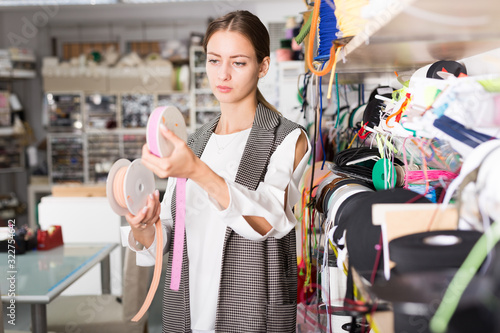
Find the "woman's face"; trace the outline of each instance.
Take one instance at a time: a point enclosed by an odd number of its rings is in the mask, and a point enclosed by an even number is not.
[[[218,31],[212,35],[207,45],[207,58],[206,69],[211,89],[220,103],[227,103],[232,104],[255,99],[258,79],[266,74],[269,64],[269,59],[267,56],[261,64],[258,63],[255,51],[250,41],[240,33],[229,31]]]

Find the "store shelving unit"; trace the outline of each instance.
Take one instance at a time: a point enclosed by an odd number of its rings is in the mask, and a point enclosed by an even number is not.
[[[93,183],[106,182],[108,172],[112,166],[112,162],[118,160],[122,155],[123,149],[120,149],[120,142],[121,136],[115,133],[102,133],[87,133],[87,144],[88,182]]]
[[[13,115],[17,110],[11,110],[10,96],[12,98],[12,85],[15,80],[12,76],[2,76],[0,78],[0,82],[7,86],[6,90],[0,89],[0,169],[0,173],[21,172],[25,171],[25,158],[24,154],[25,138],[17,132],[12,124]]]
[[[479,55],[500,48],[500,2],[487,0],[467,1],[398,0],[367,22],[363,31],[351,39],[344,47],[337,61],[336,71],[339,75],[339,80],[350,82],[362,82],[372,78],[395,77],[393,72],[412,72],[440,60],[450,60],[479,59]],[[393,319],[389,312],[376,312],[371,320],[378,326],[377,332],[393,332]],[[500,65],[488,72],[499,74]],[[500,64],[500,56],[493,60]]]
[[[190,61],[191,83],[191,119],[193,119],[191,126],[191,131],[195,130],[216,116],[221,111],[218,103],[210,88],[205,68],[206,56],[202,47],[200,46],[192,46],[190,49]]]
[[[384,10],[376,15],[367,22],[362,32],[356,35],[345,47],[337,61],[337,73],[342,74],[355,74],[372,76],[387,72],[413,70],[434,62],[438,60],[458,60],[479,54],[500,47],[500,3],[486,0],[470,1],[399,0],[395,1]]]
[[[177,106],[185,116],[188,124],[190,113],[189,93],[181,91],[163,92],[155,92],[143,94],[125,92],[109,93],[76,91],[68,92],[49,91],[45,93],[49,121],[48,148],[49,180],[50,184],[67,182],[88,183],[104,183],[113,163],[120,158],[126,158],[132,160],[141,157],[142,148],[146,141],[146,127],[149,114],[156,106],[167,105]]]
[[[24,167],[25,163],[23,146],[21,137],[12,133],[6,135],[1,133],[13,132],[13,129],[9,128],[8,129],[2,128],[0,132],[0,173],[19,172],[24,171]]]
[[[103,130],[116,127],[118,122],[117,118],[119,113],[118,106],[118,97],[114,94],[106,94],[96,93],[94,94],[86,94],[84,101],[84,116],[85,114],[84,126],[89,129],[96,130]]]
[[[52,133],[48,139],[48,150],[49,178],[52,183],[71,182],[83,183],[85,180],[85,159],[84,155],[85,145],[85,139],[83,134]]]

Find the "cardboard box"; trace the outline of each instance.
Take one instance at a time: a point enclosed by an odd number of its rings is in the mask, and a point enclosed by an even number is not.
[[[108,91],[109,82],[108,81],[108,69],[105,67],[85,68],[66,67],[44,67],[42,71],[44,91],[77,91],[96,92],[94,91],[104,92]]]

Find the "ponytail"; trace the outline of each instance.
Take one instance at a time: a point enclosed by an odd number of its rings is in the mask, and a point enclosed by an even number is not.
[[[281,113],[271,104],[266,100],[258,88],[257,89],[256,93],[257,101],[262,104],[269,109],[281,115]]]

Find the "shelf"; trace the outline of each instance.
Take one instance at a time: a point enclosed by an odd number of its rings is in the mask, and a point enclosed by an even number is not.
[[[29,79],[36,78],[36,71],[20,70],[15,70],[9,75],[0,75],[0,80],[8,80],[6,81],[12,80],[16,80]]]
[[[195,94],[212,94],[212,90],[208,88],[204,89],[196,89],[194,90]]]
[[[12,168],[0,168],[0,174],[3,173],[9,173],[24,172],[25,170],[25,168],[21,167],[14,167]]]
[[[29,79],[36,78],[37,75],[35,71],[27,70],[13,70],[13,73],[11,74],[13,79]]]
[[[206,72],[206,68],[204,67],[196,67],[192,69],[194,73],[204,73]]]
[[[9,136],[14,135],[15,132],[13,127],[0,127],[0,136]]]
[[[198,112],[219,112],[220,110],[220,108],[218,107],[197,107],[196,110]]]
[[[365,25],[365,29],[351,40],[342,51],[343,55],[338,58],[337,73],[390,72],[416,69],[439,60],[458,60],[495,49],[500,47],[500,2],[484,0],[472,1],[459,1],[401,0],[394,3],[390,8],[379,14]]]

